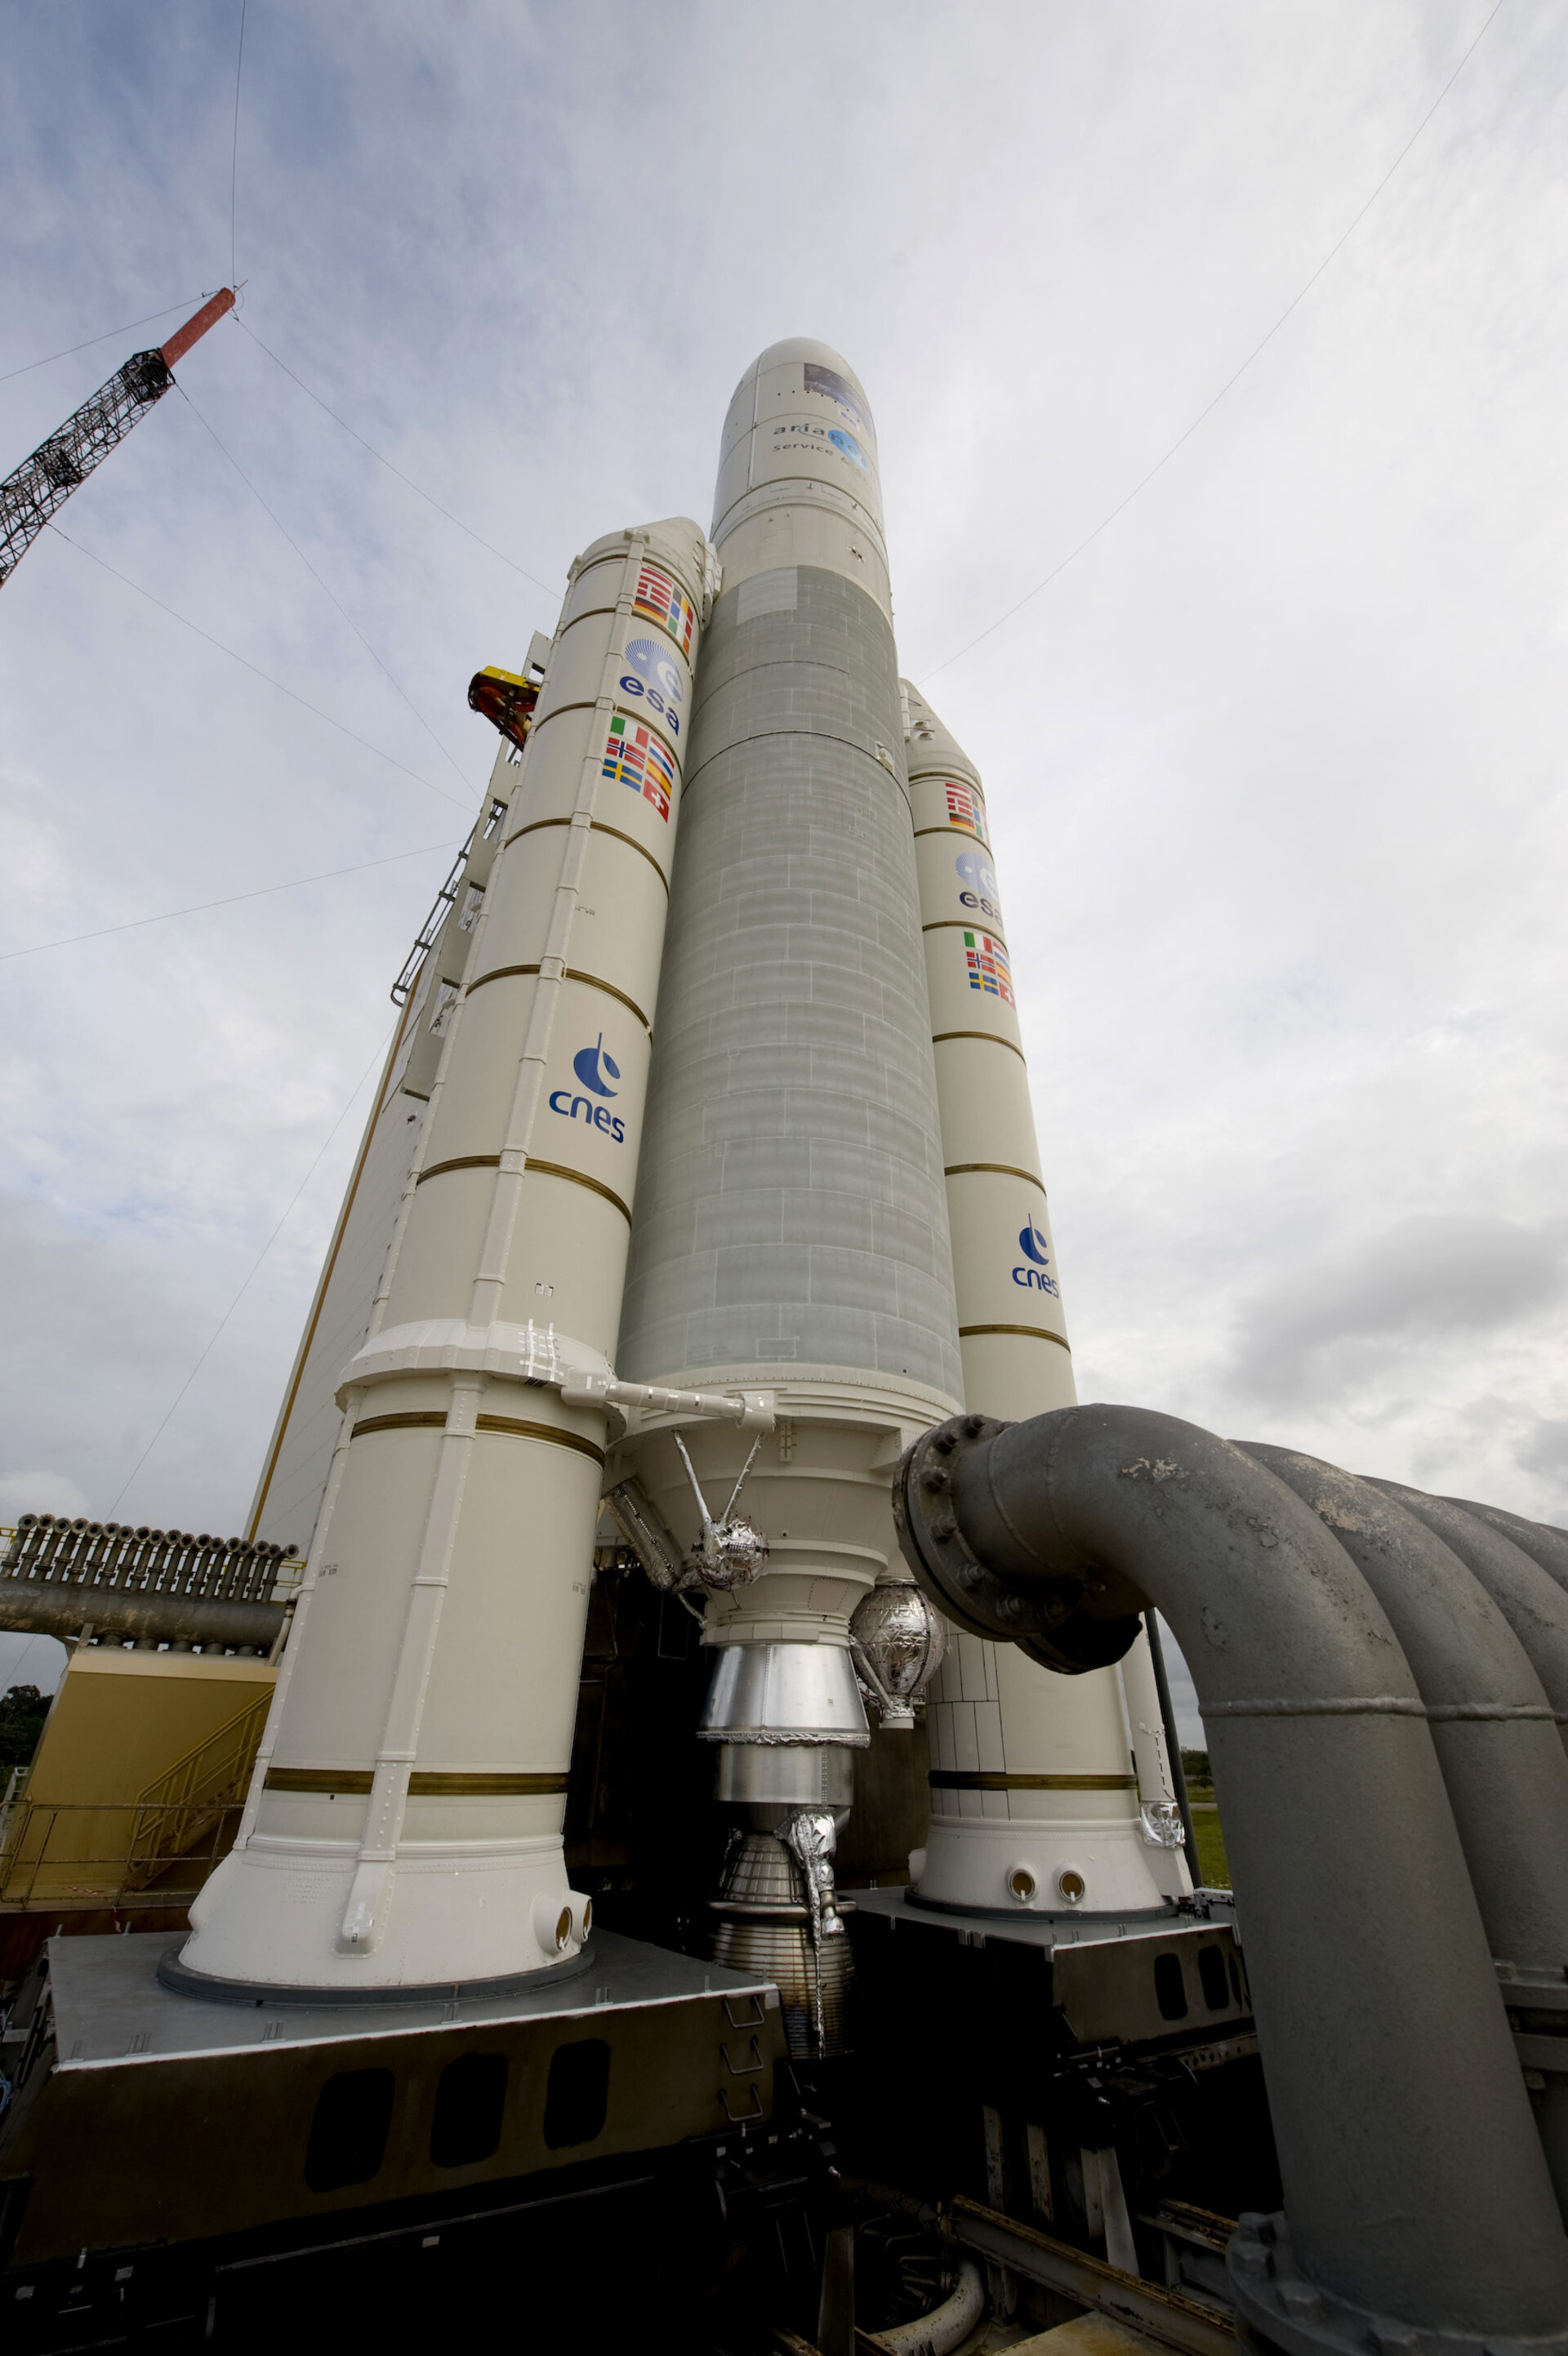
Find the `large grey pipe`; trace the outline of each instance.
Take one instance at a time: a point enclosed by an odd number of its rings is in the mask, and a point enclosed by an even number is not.
[[[1568,1590],[1568,1529],[1526,1519],[1507,1511],[1463,1498],[1444,1498],[1440,1501],[1456,1506],[1473,1517],[1482,1520],[1508,1537],[1552,1576],[1559,1586]]]
[[[94,1633],[113,1643],[131,1640],[271,1650],[285,1622],[286,1606],[265,1603],[245,1603],[70,1584],[17,1580],[0,1582],[0,1627],[70,1640],[89,1625]]]
[[[1501,1611],[1448,1544],[1381,1490],[1314,1458],[1278,1448],[1246,1443],[1246,1451],[1303,1498],[1351,1557],[1387,1614],[1420,1689],[1444,1781],[1494,1958],[1505,1977],[1502,1992],[1521,2032],[1551,2035],[1568,2021],[1568,1763],[1541,1682]],[[1568,2076],[1542,2072],[1533,2108],[1562,2213],[1568,2217]]]
[[[1303,1453],[1244,1442],[1245,1451],[1307,1503],[1355,1563],[1385,1612],[1416,1679],[1493,1955],[1563,1986],[1568,1963],[1568,1765],[1541,1681],[1503,1613],[1450,1546],[1380,1488]]]
[[[972,1415],[936,1428],[907,1454],[894,1487],[905,1552],[926,1590],[961,1624],[1062,1667],[1130,1641],[1136,1612],[1156,1606],[1171,1623],[1195,1677],[1234,1871],[1286,2201],[1284,2220],[1246,2222],[1229,2255],[1240,2312],[1279,2347],[1300,2351],[1410,2342],[1412,2327],[1458,2351],[1520,2341],[1568,2350],[1568,2248],[1518,2069],[1491,1958],[1414,1680],[1387,1618],[1343,1547],[1298,1496],[1235,1446],[1174,1419],[1128,1408],[1061,1410],[1013,1427]]]
[[[1393,1500],[1435,1533],[1457,1555],[1501,1610],[1530,1658],[1556,1715],[1564,1747],[1568,1749],[1568,1598],[1545,1569],[1492,1521],[1446,1499],[1378,1479],[1369,1483]]]

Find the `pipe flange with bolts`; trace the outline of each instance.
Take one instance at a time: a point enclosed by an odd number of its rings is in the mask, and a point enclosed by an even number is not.
[[[1082,1578],[1017,1581],[980,1563],[964,1539],[950,1505],[952,1479],[963,1458],[1012,1427],[1004,1420],[971,1413],[929,1430],[905,1453],[893,1484],[893,1505],[901,1540],[911,1537],[923,1569],[940,1591],[942,1610],[960,1628],[975,1636],[1015,1644],[1026,1655],[1057,1673],[1075,1675],[1112,1665],[1126,1655],[1141,1632],[1139,1615],[1091,1620],[1080,1608],[1095,1585],[1095,1569],[1086,1562]]]
[[[1227,2279],[1238,2313],[1240,2345],[1262,2356],[1557,2356],[1563,2339],[1525,2339],[1422,2327],[1346,2302],[1307,2278],[1295,2264],[1288,2222],[1283,2213],[1243,2212],[1227,2251]]]

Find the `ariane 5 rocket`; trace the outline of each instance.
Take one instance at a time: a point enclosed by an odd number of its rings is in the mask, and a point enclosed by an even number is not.
[[[902,1567],[889,1505],[890,1474],[918,1435],[963,1408],[1017,1419],[1073,1400],[1071,1365],[982,780],[897,665],[872,412],[843,359],[798,338],[771,347],[745,374],[725,417],[711,537],[683,518],[607,535],[574,563],[558,626],[507,686],[509,727],[479,826],[437,907],[281,1411],[252,1527],[314,1537],[241,1836],[193,1910],[185,1978],[339,1993],[503,1984],[579,1965],[592,1908],[567,1876],[562,1833],[595,1543],[618,1542],[702,1623],[712,1674],[695,1726],[732,1837],[712,1902],[714,1953],[778,1980],[800,2051],[842,2043],[848,1949],[833,1862],[875,1719],[910,1739],[921,1691],[930,1743],[930,1837],[910,1859],[912,1900],[936,1909],[1138,1911],[1186,1889],[1165,1734],[1143,1645],[1117,1670],[1062,1676],[940,1622]]]

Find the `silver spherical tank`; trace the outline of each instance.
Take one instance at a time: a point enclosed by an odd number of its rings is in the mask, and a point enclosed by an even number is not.
[[[939,1671],[947,1649],[947,1624],[913,1580],[883,1580],[858,1605],[851,1622],[852,1646],[857,1669],[875,1705],[884,1728],[911,1730],[915,1721],[915,1705]]]
[[[713,535],[725,570],[699,663],[617,1369],[627,1380],[766,1389],[778,1421],[746,1483],[746,1505],[770,1547],[764,1575],[707,1601],[706,1640],[718,1657],[703,1736],[721,1751],[720,1790],[746,1796],[747,1821],[801,1808],[803,1789],[844,1788],[851,1751],[870,1740],[850,1654],[849,1615],[897,1556],[887,1483],[900,1441],[961,1404],[961,1377],[935,1072],[873,421],[865,392],[842,357],[804,338],[773,346],[745,373],[725,424]],[[625,1440],[610,1471],[636,1473],[678,1535],[691,1520],[690,1491],[671,1435],[654,1425]],[[735,1430],[705,1424],[683,1433],[705,1488],[721,1495],[742,1470],[746,1443]]]

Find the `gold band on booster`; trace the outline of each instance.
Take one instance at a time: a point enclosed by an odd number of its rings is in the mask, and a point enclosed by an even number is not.
[[[929,1785],[939,1790],[1000,1792],[1021,1790],[1095,1791],[1136,1790],[1136,1777],[1126,1774],[1038,1774],[939,1770],[929,1772]]]
[[[416,1772],[409,1778],[410,1797],[539,1796],[564,1794],[569,1785],[566,1774]],[[373,1787],[373,1771],[341,1769],[296,1769],[272,1767],[266,1773],[264,1789],[274,1792],[319,1794],[369,1794]]]

